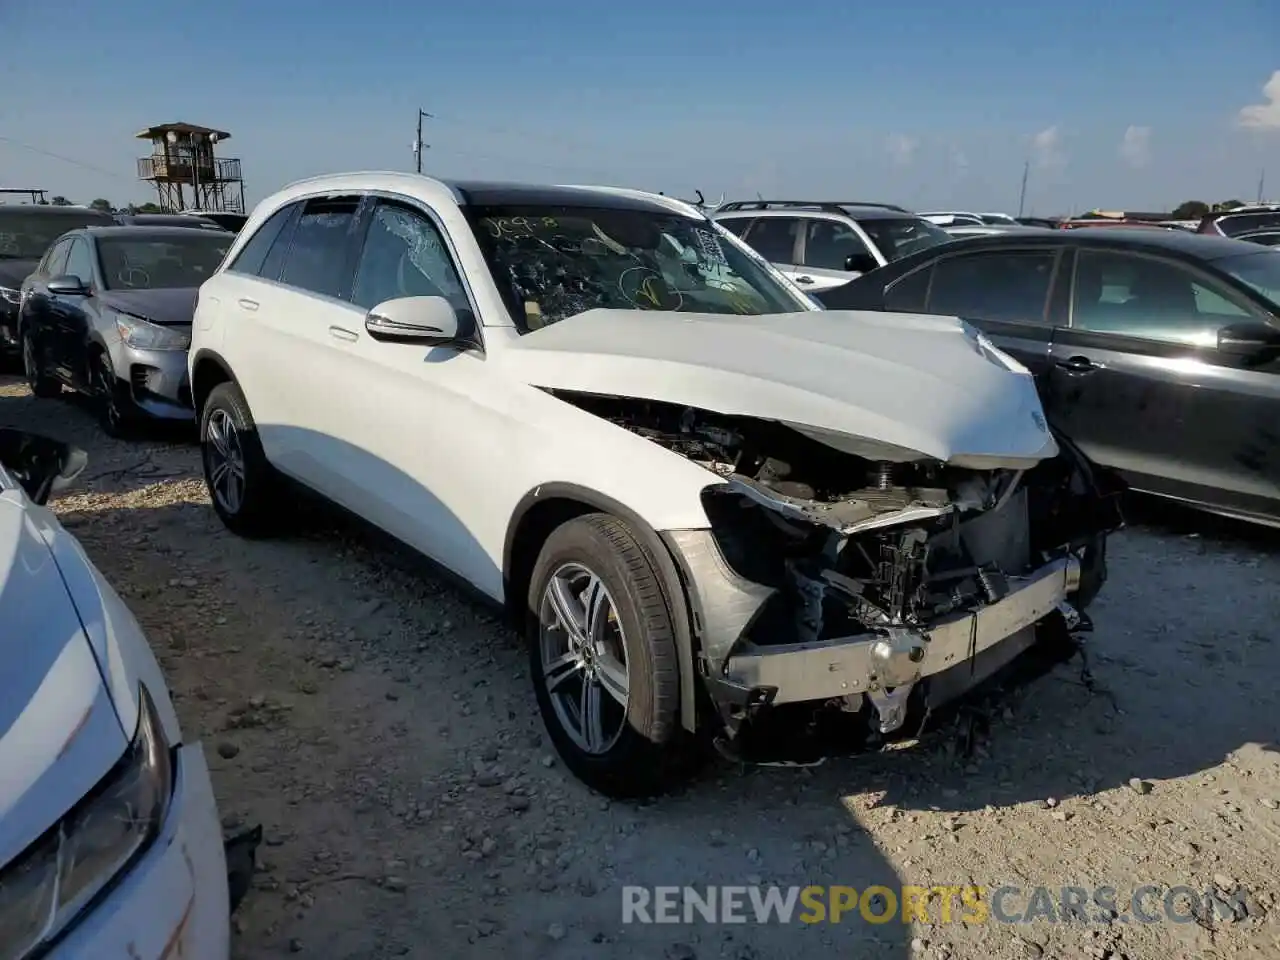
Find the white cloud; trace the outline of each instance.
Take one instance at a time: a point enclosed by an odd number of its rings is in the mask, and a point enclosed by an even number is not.
[[[900,166],[908,166],[913,162],[916,151],[920,142],[915,138],[903,134],[893,133],[886,140],[885,147],[894,164]]]
[[[1246,106],[1239,111],[1237,122],[1243,128],[1259,130],[1280,130],[1280,70],[1276,70],[1262,88],[1265,103]]]
[[[1037,166],[1044,167],[1060,166],[1065,163],[1066,158],[1061,149],[1061,135],[1057,125],[1053,125],[1038,132],[1031,137],[1031,147],[1033,158]]]
[[[1150,140],[1151,136],[1151,127],[1130,125],[1125,131],[1120,144],[1119,151],[1121,158],[1133,168],[1141,168],[1147,166],[1151,158]]]

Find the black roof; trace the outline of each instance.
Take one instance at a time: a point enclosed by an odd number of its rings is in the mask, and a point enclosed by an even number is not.
[[[86,217],[98,218],[105,222],[115,222],[112,214],[81,206],[62,206],[31,204],[0,204],[0,215],[9,212],[21,213],[25,216],[66,217],[76,217],[82,219]]]
[[[458,193],[463,204],[479,206],[543,206],[604,208],[637,211],[671,215],[673,211],[661,202],[647,198],[617,194],[608,191],[586,187],[555,186],[479,181],[450,181],[448,185]]]
[[[204,229],[178,226],[152,225],[124,225],[114,224],[110,225],[84,227],[76,232],[86,234],[96,238],[130,238],[134,239],[205,236],[228,243],[236,236],[229,231]]]
[[[965,238],[963,250],[970,251],[992,247],[1027,246],[1071,246],[1105,249],[1147,250],[1154,252],[1170,252],[1197,259],[1211,261],[1234,255],[1255,252],[1253,244],[1218,236],[1167,229],[1110,227],[1103,229],[1081,229],[1068,231],[1044,229],[1034,229]],[[933,247],[912,256],[941,253],[944,248]]]

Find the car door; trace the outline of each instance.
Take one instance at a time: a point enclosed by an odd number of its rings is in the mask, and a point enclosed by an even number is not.
[[[329,423],[339,405],[367,403],[369,385],[353,383],[349,375],[349,347],[360,335],[363,314],[350,301],[360,194],[310,198],[274,215],[263,227],[263,243],[256,233],[227,271],[233,282],[217,287],[218,309],[224,313],[222,349],[244,390],[268,458],[277,468],[347,507],[359,509],[342,484],[344,451]]]
[[[805,283],[806,290],[813,292],[835,288],[879,266],[879,262],[857,229],[847,222],[835,218],[813,217],[805,220],[801,244],[800,261],[805,270],[793,277],[799,283]],[[851,262],[857,269],[848,269]]]
[[[1035,376],[1043,397],[1049,374],[1051,344],[1054,337],[1051,293],[1060,258],[1060,250],[1055,248],[1001,248],[945,255],[934,262],[923,312],[961,317],[983,331],[998,346],[1022,362]]]
[[[78,278],[85,284],[89,292],[82,294],[56,294],[49,297],[50,330],[52,343],[52,352],[46,355],[46,360],[53,372],[76,389],[88,389],[90,380],[87,365],[87,344],[90,321],[90,301],[97,282],[92,250],[88,241],[83,235],[72,238],[63,275]]]
[[[493,562],[478,545],[473,531],[480,525],[472,510],[478,502],[477,479],[492,475],[506,456],[519,455],[516,451],[498,448],[484,440],[508,435],[512,411],[495,410],[484,351],[374,340],[361,325],[357,337],[345,346],[349,383],[362,384],[361,401],[339,404],[329,422],[346,453],[341,465],[343,487],[359,498],[361,515],[474,584],[490,582]],[[459,312],[480,322],[441,219],[422,204],[391,197],[376,197],[368,209],[352,290],[352,303],[363,315],[380,303],[405,297],[442,296]]]
[[[1068,327],[1057,330],[1052,349],[1051,416],[1093,460],[1119,470],[1134,488],[1250,512],[1273,512],[1280,497],[1280,360],[1250,362],[1217,350],[1217,332],[1226,325],[1254,319],[1272,322],[1213,275],[1184,262],[1126,251],[1082,249],[1076,254]]]
[[[743,240],[785,275],[807,289],[812,289],[813,277],[801,280],[807,272],[800,264],[799,246],[804,220],[794,217],[763,216],[756,218],[743,235]]]

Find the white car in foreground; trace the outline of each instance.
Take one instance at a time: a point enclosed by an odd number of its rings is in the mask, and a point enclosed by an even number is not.
[[[0,959],[34,958],[226,960],[229,954],[229,894],[222,835],[206,764],[199,745],[184,741],[159,668],[132,614],[43,502],[51,491],[82,469],[84,455],[52,440],[12,430],[0,430]]]
[[[506,608],[527,635],[536,697],[554,744],[579,777],[620,796],[657,790],[681,769],[691,735],[705,732],[745,751],[755,733],[790,713],[850,716],[868,740],[914,732],[926,715],[1042,639],[1070,629],[1105,577],[1104,536],[1119,521],[1087,461],[1048,430],[1030,374],[956,318],[820,311],[778,271],[699,210],[673,199],[621,189],[446,183],[414,175],[369,172],[318,178],[294,184],[259,204],[216,274],[201,287],[189,363],[213,508],[232,531],[265,535],[287,515],[289,486],[299,483],[400,538]]]

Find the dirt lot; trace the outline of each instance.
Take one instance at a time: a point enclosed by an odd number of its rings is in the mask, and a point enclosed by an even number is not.
[[[78,442],[93,458],[81,482],[54,507],[136,612],[165,668],[188,736],[205,742],[226,827],[262,822],[267,838],[255,887],[235,918],[235,956],[350,958],[766,958],[1211,957],[1280,956],[1280,696],[1280,539],[1195,519],[1133,527],[1113,540],[1112,579],[1093,612],[1093,693],[1080,683],[1078,666],[1063,667],[1006,703],[971,758],[958,757],[949,738],[878,756],[806,769],[712,767],[683,794],[642,808],[607,802],[580,786],[553,760],[533,703],[524,654],[490,613],[372,536],[321,516],[305,535],[279,542],[247,543],[225,533],[208,506],[194,446],[180,438],[119,443],[104,438],[84,411],[70,401],[37,401],[10,379],[0,384],[0,421]],[[1032,886],[1115,887],[1118,914],[1111,922],[945,923],[935,902],[931,924],[867,923],[850,913],[840,924],[622,925],[622,885],[790,884],[1019,886],[1004,903],[1006,915],[1024,913]],[[1248,893],[1237,910],[1184,922],[1132,923],[1126,896],[1145,883],[1208,890],[1240,884]]]

